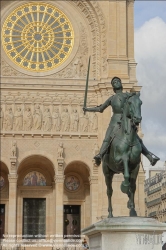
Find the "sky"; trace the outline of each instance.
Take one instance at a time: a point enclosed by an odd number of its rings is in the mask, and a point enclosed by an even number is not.
[[[144,1],[136,0],[134,8],[135,8],[135,59],[137,63],[137,75],[138,85],[142,86],[141,95],[141,100],[143,101],[142,110],[142,131],[144,135],[143,141],[148,150],[159,156],[162,162],[166,161],[166,1],[150,1]],[[143,158],[146,165],[150,163]],[[161,162],[157,164],[161,164]]]

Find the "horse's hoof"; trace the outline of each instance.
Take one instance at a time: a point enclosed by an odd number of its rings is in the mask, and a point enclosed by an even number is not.
[[[130,217],[136,217],[137,215],[137,214],[134,208],[131,208],[130,211]]]
[[[109,214],[107,218],[112,218],[113,216],[112,212],[111,214]]]
[[[128,194],[130,185],[125,185],[127,184],[123,181],[121,184],[121,191],[124,193]]]

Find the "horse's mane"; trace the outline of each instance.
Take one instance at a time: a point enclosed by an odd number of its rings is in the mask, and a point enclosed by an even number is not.
[[[127,135],[128,134],[129,134],[131,129],[130,120],[127,116],[128,102],[131,97],[133,97],[133,95],[129,95],[126,99],[126,102],[125,100],[122,116],[122,127]]]

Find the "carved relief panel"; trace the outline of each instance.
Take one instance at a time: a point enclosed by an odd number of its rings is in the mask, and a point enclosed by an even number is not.
[[[86,132],[93,133],[97,133],[98,129],[98,118],[96,113],[86,113],[85,115],[82,109],[83,103],[82,105],[83,99],[76,95],[73,97],[66,94],[61,95],[61,97],[55,97],[57,98],[40,96],[39,92],[35,97],[28,94],[25,97],[20,94],[19,98],[10,93],[10,96],[7,95],[5,100],[3,99],[1,104],[0,121],[1,131],[5,132],[15,132],[15,133],[23,131],[24,133],[28,133],[31,131],[35,132],[54,133],[66,133],[70,132],[75,133],[82,133]],[[97,99],[92,97],[91,102],[89,100],[89,105],[97,106]]]

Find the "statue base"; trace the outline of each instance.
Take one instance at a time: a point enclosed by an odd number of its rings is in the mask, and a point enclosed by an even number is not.
[[[112,218],[107,218],[100,221],[82,230],[82,234],[83,234],[89,237],[89,246],[91,250],[106,250],[110,249],[123,250],[162,250],[162,234],[166,229],[166,224],[158,221],[152,218],[144,217],[114,217]]]

